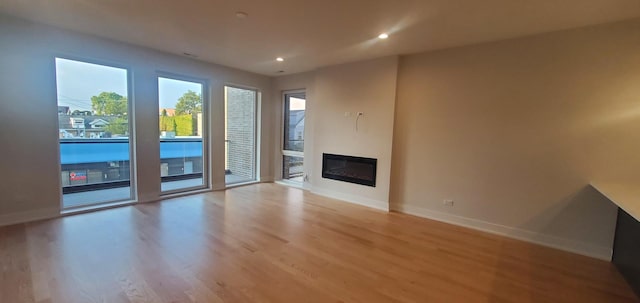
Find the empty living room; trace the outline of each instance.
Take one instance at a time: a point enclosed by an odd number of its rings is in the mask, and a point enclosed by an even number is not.
[[[266,302],[433,303],[595,303],[640,302],[640,0],[356,0],[340,1],[282,0],[191,1],[145,0],[1,0],[0,5],[0,220],[0,303]]]

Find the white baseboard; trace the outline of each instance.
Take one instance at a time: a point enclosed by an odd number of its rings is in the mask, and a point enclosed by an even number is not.
[[[212,190],[216,191],[220,190],[224,190],[226,188],[226,184],[224,183],[213,183],[212,186]]]
[[[259,181],[263,183],[265,183],[274,182],[274,177],[272,176],[261,176]]]
[[[0,226],[3,226],[30,222],[45,219],[55,218],[60,216],[60,210],[57,208],[46,208],[32,211],[20,212],[6,214],[0,215]]]
[[[313,188],[313,187],[309,189],[312,193],[343,201],[354,204],[360,205],[385,211],[389,212],[389,206],[388,202],[376,200],[368,198],[363,197],[358,195],[347,194],[329,190],[323,189]]]
[[[285,186],[306,190],[302,184],[296,182],[292,182],[287,180],[277,180],[272,183],[274,183]]]
[[[562,250],[595,258],[607,261],[611,261],[613,251],[612,247],[606,247],[557,237],[512,227],[492,223],[480,220],[455,215],[431,210],[422,207],[409,205],[393,206],[393,210],[404,213],[447,223],[507,237]]]

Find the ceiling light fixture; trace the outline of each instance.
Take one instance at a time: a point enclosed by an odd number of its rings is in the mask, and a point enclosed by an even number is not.
[[[276,61],[281,62],[285,61],[284,60],[282,57],[278,57],[277,59],[276,57]]]
[[[236,12],[236,17],[240,19],[244,19],[248,17],[248,13],[240,11]]]
[[[390,36],[388,34],[384,33],[381,34],[377,37],[380,39],[386,39]]]

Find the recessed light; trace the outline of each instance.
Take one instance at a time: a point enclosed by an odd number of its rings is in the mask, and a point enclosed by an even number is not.
[[[281,62],[285,61],[284,60],[282,57],[278,57],[277,59],[276,57],[276,61]]]
[[[384,33],[381,34],[377,37],[380,39],[386,39],[390,36],[388,34]]]
[[[240,19],[244,19],[248,17],[248,13],[240,11],[236,12],[236,17]]]

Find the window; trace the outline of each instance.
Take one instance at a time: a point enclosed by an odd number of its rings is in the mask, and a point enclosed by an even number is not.
[[[131,200],[133,196],[131,166],[130,111],[128,73],[126,69],[60,58],[55,58],[56,74],[60,158],[63,200],[63,208],[67,209],[110,202]]]
[[[304,137],[305,123],[306,101],[306,96],[304,92],[288,92],[284,94],[283,144],[282,153],[283,160],[282,173],[282,179],[302,184],[304,176],[303,163],[304,165]]]
[[[160,156],[161,188],[164,193],[168,193],[197,189],[206,187],[207,174],[206,163],[207,156],[205,140],[207,123],[205,114],[207,105],[203,98],[204,83],[164,77],[158,77],[159,95],[159,106]]]
[[[258,92],[254,90],[227,86],[225,88],[225,174],[226,184],[231,184],[249,182],[257,180],[257,157],[256,153],[257,143],[257,104]]]

